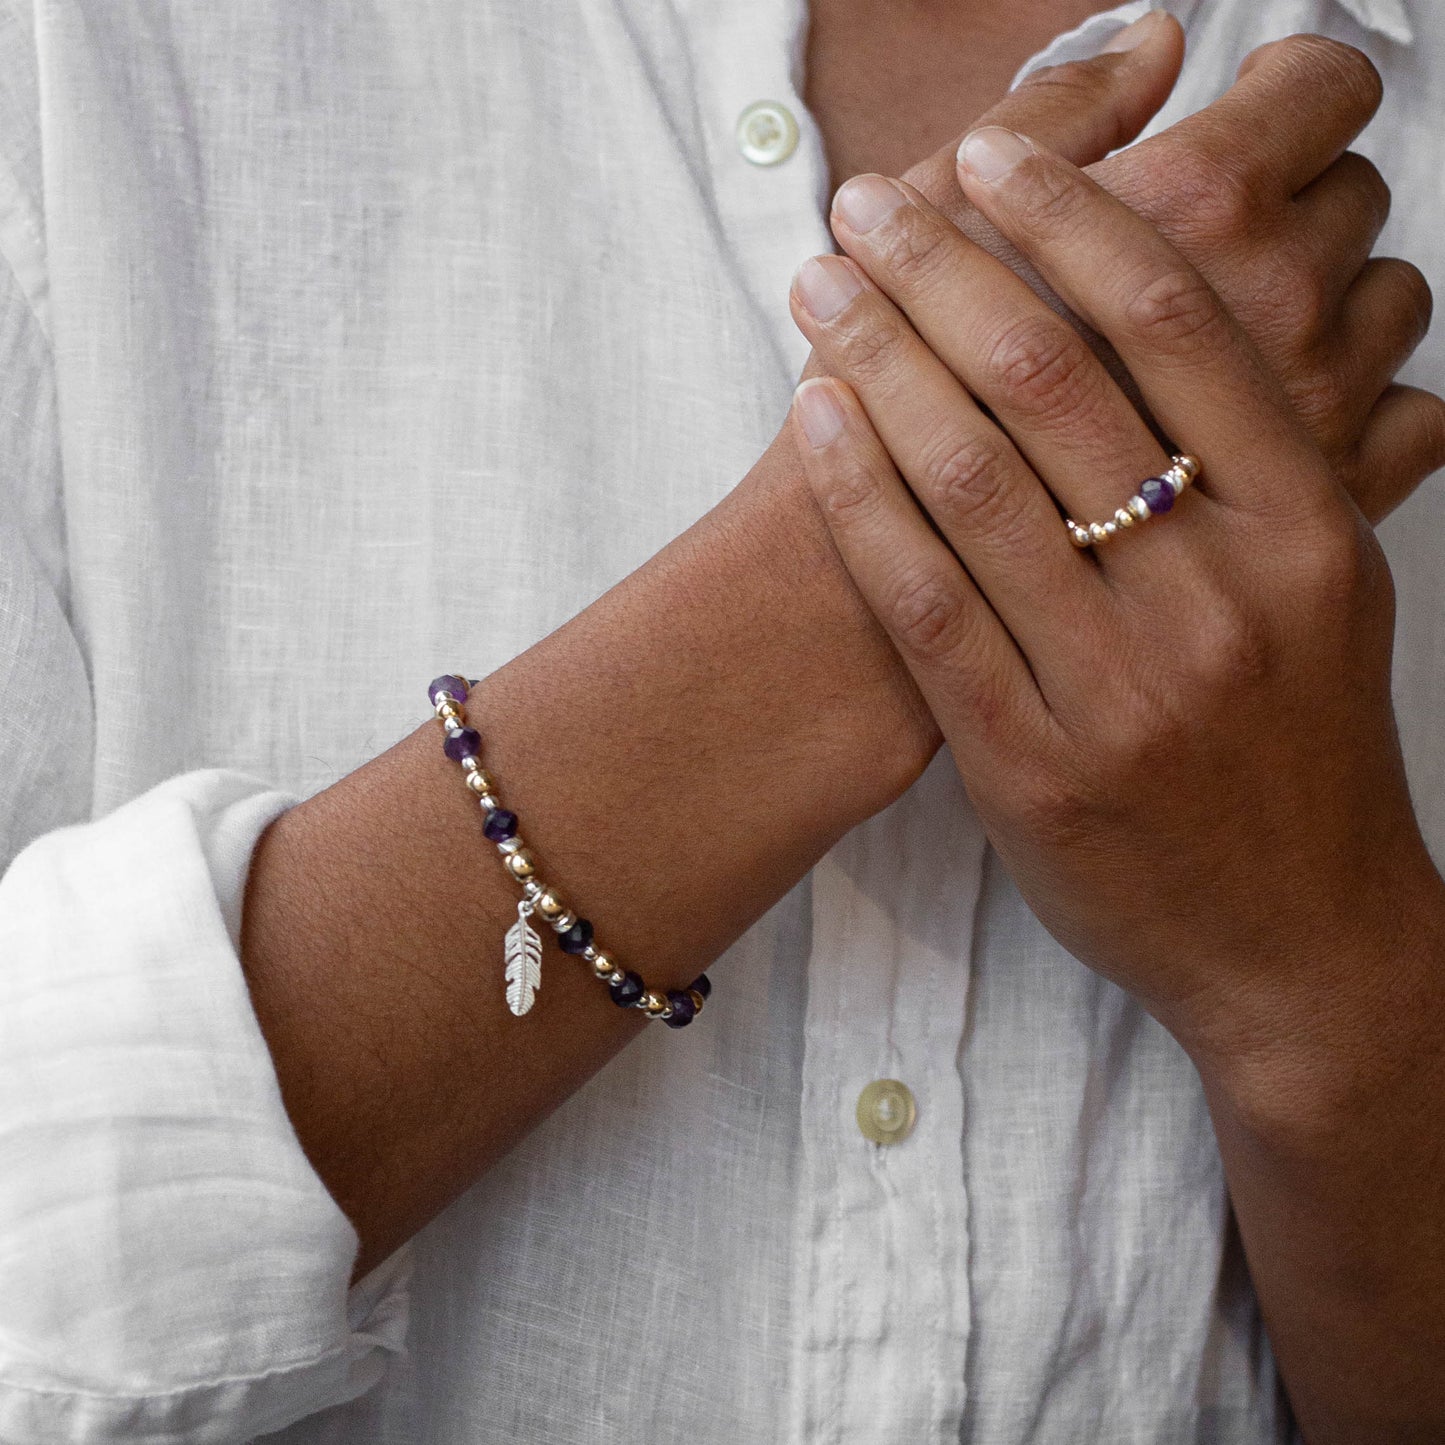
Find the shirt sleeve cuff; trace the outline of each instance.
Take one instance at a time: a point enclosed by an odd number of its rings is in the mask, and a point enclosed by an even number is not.
[[[209,769],[172,778],[99,820],[47,832],[19,854],[0,882],[0,1442],[11,1445],[114,1441],[196,1445],[246,1440],[363,1393],[404,1346],[411,1253],[407,1245],[351,1288],[358,1238],[305,1157],[288,1117],[237,956],[241,911],[252,850],[268,822],[298,800],[239,773]]]

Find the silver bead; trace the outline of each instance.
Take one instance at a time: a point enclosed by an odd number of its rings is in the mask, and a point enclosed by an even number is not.
[[[484,812],[490,812],[500,807],[500,800],[495,796],[489,793],[484,793],[478,797],[478,804]]]
[[[448,735],[454,735],[462,730],[465,725],[459,716],[448,716],[443,718],[443,724]]]
[[[1142,497],[1136,494],[1127,502],[1127,508],[1139,522],[1149,519],[1151,513],[1147,503]]]
[[[1109,520],[1103,524],[1103,528],[1107,536],[1111,539],[1118,535],[1119,528],[1118,523],[1114,520]]]
[[[623,981],[626,975],[626,970],[620,967],[616,967],[614,972],[608,980],[609,986],[614,988],[620,985]]]
[[[588,963],[594,963],[600,955],[598,949],[592,944],[588,944],[581,956]]]
[[[570,911],[565,911],[555,918],[548,920],[556,932],[560,934],[573,927],[578,920],[576,915]]]
[[[1187,479],[1182,472],[1172,467],[1164,473],[1164,479],[1177,497],[1182,492],[1187,484]]]
[[[1136,520],[1131,512],[1122,506],[1115,513],[1114,520],[1120,529],[1126,529],[1132,527],[1136,524]]]
[[[1199,472],[1201,464],[1197,458],[1187,454],[1178,454],[1171,458],[1173,466],[1179,469],[1184,476],[1186,485],[1194,480]]]
[[[1089,527],[1089,534],[1092,542],[1097,545],[1105,542],[1110,539],[1110,534],[1106,531],[1104,525],[1099,523],[1092,523]]]
[[[462,766],[465,772],[470,774],[481,770],[481,765],[477,756],[473,755],[469,755],[462,760]]]
[[[514,835],[510,838],[504,839],[496,844],[499,852],[505,856],[520,851],[525,845],[520,835]]]

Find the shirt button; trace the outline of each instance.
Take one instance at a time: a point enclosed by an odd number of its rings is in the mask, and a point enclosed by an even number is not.
[[[916,1123],[917,1111],[914,1095],[904,1083],[894,1079],[879,1079],[866,1085],[859,1095],[856,1113],[858,1125],[865,1137],[880,1145],[895,1143],[907,1138]]]
[[[795,118],[785,106],[775,101],[759,101],[742,112],[737,125],[737,137],[739,148],[745,159],[758,166],[775,166],[785,161],[795,152],[799,139],[799,129]]]

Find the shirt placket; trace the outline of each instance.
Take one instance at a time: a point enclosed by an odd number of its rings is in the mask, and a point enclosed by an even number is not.
[[[843,840],[815,869],[802,1088],[789,1401],[778,1412],[779,1439],[811,1443],[956,1440],[964,1399],[964,1352],[969,1328],[967,1202],[961,1171],[963,1098],[956,1058],[967,999],[971,930],[984,844],[981,832],[946,752],[902,800]],[[802,98],[806,4],[761,0],[720,6],[699,1],[683,5],[696,64],[698,102],[719,223],[775,350],[769,361],[781,379],[779,420],[809,350],[787,309],[791,276],[805,256],[835,249],[826,221],[830,185],[819,134]],[[872,1086],[861,1117],[858,1100]]]

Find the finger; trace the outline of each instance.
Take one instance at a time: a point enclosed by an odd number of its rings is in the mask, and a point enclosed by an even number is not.
[[[1415,491],[1422,481],[1445,467],[1445,401],[1430,392],[1403,385],[1391,385],[1380,398],[1369,418],[1358,454],[1356,476],[1349,489],[1370,523],[1377,524]]]
[[[1171,127],[1171,142],[1196,155],[1225,182],[1273,195],[1292,195],[1306,186],[1343,153],[1377,111],[1383,92],[1378,72],[1363,51],[1319,35],[1300,33],[1257,48],[1242,62],[1235,85],[1215,102]]]
[[[1343,295],[1367,261],[1390,212],[1392,193],[1375,165],[1357,152],[1347,152],[1297,195],[1291,205],[1291,221],[1315,258],[1315,273],[1322,278],[1322,306],[1318,308],[1322,322],[1330,315],[1330,304]]]
[[[972,739],[982,760],[1013,752],[1042,722],[1047,712],[1028,666],[1003,624],[914,502],[881,441],[849,386],[832,379],[813,379],[798,386],[792,414],[805,472],[841,557],[859,591],[908,666],[936,717],[949,719],[950,743],[968,748]]]
[[[806,262],[795,278],[792,295],[794,317],[831,375],[847,381],[859,397],[871,423],[913,491],[1029,659],[1055,652],[1059,625],[1091,614],[1101,585],[1097,570],[1074,550],[1052,498],[1007,437],[978,406],[906,320],[851,261],[829,255]],[[1038,672],[1040,686],[1049,691],[1052,679]]]
[[[1134,140],[1167,99],[1177,79],[1184,55],[1184,34],[1179,22],[1165,11],[1153,10],[1117,33],[1099,54],[1089,58],[1034,71],[996,104],[978,124],[995,124],[1027,133],[1079,166],[1090,164]],[[954,145],[939,155],[951,178]]]
[[[1078,164],[1090,164],[1135,139],[1168,97],[1178,77],[1184,46],[1182,28],[1167,12],[1152,11],[1117,34],[1108,49],[1094,56],[1032,72],[989,111],[983,121],[1026,131]],[[956,139],[908,169],[904,178],[947,214],[967,236],[1013,265],[1024,266],[1022,259],[974,209],[964,204],[955,174]]]
[[[1062,298],[1112,344],[1136,381],[1153,416],[1182,449],[1204,458],[1206,493],[1237,507],[1287,516],[1318,510],[1333,484],[1319,453],[1271,372],[1207,282],[1158,231],[1081,171],[1013,133],[991,128],[971,133],[960,149],[960,178],[967,197],[1031,259]],[[1267,471],[1258,465],[1260,437],[1268,435],[1275,466]]]
[[[1371,403],[1420,345],[1429,330],[1433,312],[1433,295],[1429,282],[1417,266],[1397,257],[1377,257],[1367,262],[1346,293],[1342,303],[1336,344],[1342,361],[1354,361],[1355,371],[1348,375],[1350,384],[1366,390],[1375,382]]]
[[[967,240],[916,191],[880,176],[862,176],[847,182],[835,196],[832,223],[839,243],[907,317],[923,341],[976,398],[985,404],[1070,516],[1087,523],[1115,518],[1139,483],[1168,466],[1168,456],[1078,330],[1045,303],[1012,270]],[[1158,548],[1185,544],[1177,535],[1136,555],[1157,570]]]
[[[1342,450],[1356,445],[1376,403],[1423,340],[1430,325],[1433,301],[1429,284],[1416,266],[1395,257],[1379,257],[1368,261],[1344,296],[1326,341],[1317,382],[1295,390],[1295,406],[1318,439],[1330,450]]]

